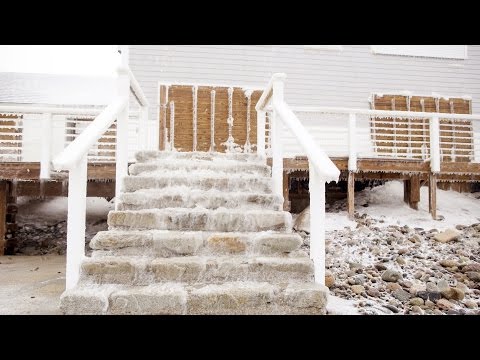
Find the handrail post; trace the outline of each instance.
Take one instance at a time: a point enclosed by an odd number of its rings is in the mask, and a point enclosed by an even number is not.
[[[52,125],[52,113],[45,113],[42,120],[42,149],[40,167],[40,179],[50,179],[51,161]]]
[[[440,173],[440,134],[439,119],[436,115],[430,118],[430,158],[431,160],[430,165],[432,173]]]
[[[353,172],[357,172],[357,162],[356,139],[356,113],[350,113],[349,116],[348,139],[348,147],[349,153],[348,166],[348,170]]]
[[[122,189],[122,179],[128,175],[128,120],[129,106],[128,101],[123,111],[117,116],[116,127],[116,173],[115,196],[115,209],[118,209],[118,198]],[[125,67],[120,67],[117,71],[118,75],[117,84],[117,94],[128,98],[130,89],[130,82],[128,74],[128,69]]]
[[[325,284],[325,200],[325,180],[321,178],[315,169],[313,164],[309,160],[309,182],[310,204],[310,257],[313,261],[314,265],[314,278],[316,283],[323,285]]]
[[[272,173],[274,193],[282,197],[283,199],[283,147],[281,141],[281,122],[277,120],[278,115],[274,105],[284,103],[284,82],[286,77],[285,74],[274,74],[272,78],[273,79],[272,86],[272,90],[273,116],[270,124],[271,128],[272,163]]]
[[[86,209],[87,172],[87,155],[85,154],[76,167],[69,171],[68,195],[67,234],[66,267],[66,290],[71,289],[77,285],[80,275],[80,268],[81,262],[85,254],[85,231]]]
[[[265,157],[265,132],[266,116],[266,112],[262,110],[258,111],[257,112],[257,154],[262,157]]]

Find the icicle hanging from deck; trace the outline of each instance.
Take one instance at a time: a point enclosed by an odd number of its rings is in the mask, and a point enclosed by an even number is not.
[[[215,100],[216,92],[215,90],[211,90],[211,107],[210,126],[210,135],[211,141],[210,148],[210,152],[214,152],[215,150],[215,137],[214,139],[215,131],[214,127],[215,123]]]
[[[452,119],[451,121],[452,133],[452,149],[451,154],[452,152],[452,157],[451,161],[455,161],[456,155],[456,124],[455,120]],[[454,114],[455,113],[454,108],[454,104],[452,100],[451,99],[449,103],[450,107],[450,113]],[[441,143],[441,138],[440,141]]]
[[[407,118],[408,128],[408,149],[407,153],[409,158],[413,157],[412,156],[412,133],[411,118],[409,117]],[[411,98],[408,94],[408,96],[406,96],[406,103],[407,111],[411,111]]]
[[[428,153],[428,149],[426,133],[426,124],[428,120],[429,119],[423,119],[422,123],[423,129],[422,133],[423,137],[423,142],[421,152],[422,150],[422,159],[426,159]],[[425,103],[423,98],[421,98],[420,101],[421,108],[421,112],[425,112]]]
[[[232,133],[234,120],[233,115],[233,88],[229,86],[228,91],[228,116],[227,120],[228,128],[228,138],[226,142],[222,143],[226,148],[227,153],[231,152],[235,152],[235,145],[233,135]]]
[[[169,103],[170,115],[170,150],[173,151],[175,150],[174,144],[175,136],[175,106],[173,101]]]
[[[246,142],[244,146],[244,152],[246,153],[250,153],[251,151],[250,135],[251,129],[250,111],[251,105],[251,100],[252,90],[246,90],[244,92],[247,99],[247,103],[246,122]]]
[[[197,85],[192,87],[193,105],[193,151],[197,151],[197,102],[198,98],[197,97],[198,93],[198,89]]]
[[[393,143],[393,147],[392,151],[394,155],[395,158],[397,154],[397,133],[396,122],[396,118],[394,115],[393,120],[393,134],[394,138]],[[396,109],[395,102],[395,98],[394,96],[391,100],[392,111],[395,111]]]

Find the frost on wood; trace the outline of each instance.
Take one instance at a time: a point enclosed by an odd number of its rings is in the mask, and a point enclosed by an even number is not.
[[[210,152],[214,152],[215,150],[215,137],[214,139],[215,131],[215,98],[216,94],[215,90],[211,90],[211,107],[210,126],[210,137],[211,139]]]
[[[198,88],[196,85],[192,87],[193,105],[193,151],[196,151],[197,147],[197,108],[198,92]]]

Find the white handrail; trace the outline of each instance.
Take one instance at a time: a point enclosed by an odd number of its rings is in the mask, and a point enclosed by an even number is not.
[[[286,103],[286,102],[273,104],[274,108],[280,116],[279,117],[295,136],[304,150],[310,162],[313,164],[318,176],[319,176],[327,182],[334,181],[338,181],[340,174],[339,170],[326,154],[315,142],[309,133]]]
[[[136,97],[142,107],[149,107],[149,103],[145,95],[138,82],[130,68],[128,66],[127,70],[130,81],[130,88]]]
[[[444,113],[424,112],[402,111],[378,110],[361,109],[337,107],[291,107],[291,110],[295,112],[314,112],[323,113],[346,114],[354,113],[358,115],[383,116],[386,117],[410,117],[427,118],[438,117],[442,119],[476,120],[480,120],[480,114],[460,114]]]
[[[128,97],[117,97],[111,104],[107,106],[103,112],[98,115],[92,123],[71,143],[52,161],[55,170],[71,170],[75,167],[88,151],[93,144],[98,141],[113,123],[118,115],[125,107],[128,103]]]
[[[265,126],[265,114],[271,103],[273,111],[270,118],[270,130],[272,154],[272,174],[274,191],[278,196],[283,196],[283,162],[282,139],[280,135],[280,119],[293,134],[308,157],[310,177],[309,187],[310,191],[310,257],[313,261],[315,282],[324,285],[325,279],[325,182],[338,181],[340,171],[320,147],[315,142],[295,114],[284,100],[284,82],[286,75],[282,73],[273,75],[258,102],[256,107],[257,113],[257,151],[260,156],[264,156],[265,150],[264,146]]]

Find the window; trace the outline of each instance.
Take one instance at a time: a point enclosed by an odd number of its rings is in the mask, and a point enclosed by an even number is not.
[[[338,51],[342,51],[343,49],[342,45],[304,45],[304,48],[307,50],[325,50]]]
[[[371,49],[374,54],[400,55],[407,56],[430,57],[437,58],[460,59],[467,59],[467,45],[371,45]]]

